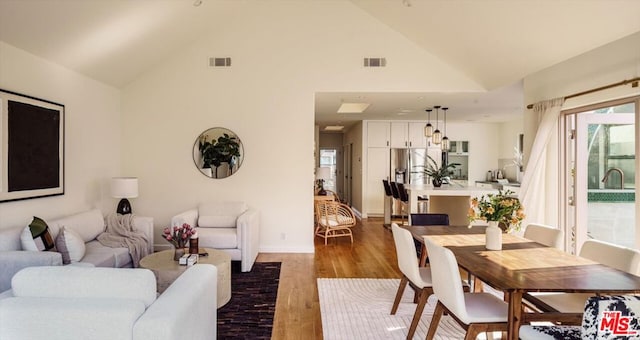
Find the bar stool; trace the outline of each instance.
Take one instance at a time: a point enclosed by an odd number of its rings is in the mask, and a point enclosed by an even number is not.
[[[392,192],[391,187],[388,180],[384,179],[386,180],[382,180],[385,193],[384,202],[384,218],[383,225],[386,227],[390,227],[391,223],[392,205],[394,201]]]
[[[398,183],[396,182],[397,189],[402,208],[403,212],[404,210],[404,215],[401,210],[401,222],[403,226],[404,224],[404,217],[406,214],[407,218],[407,223],[408,225],[409,203],[409,199],[408,194],[405,188],[403,183]]]

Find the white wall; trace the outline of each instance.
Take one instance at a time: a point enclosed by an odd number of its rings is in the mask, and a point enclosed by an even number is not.
[[[499,159],[514,159],[514,148],[518,146],[518,141],[519,135],[523,133],[524,128],[523,123],[524,121],[522,116],[518,119],[506,122],[500,124],[500,136],[501,134],[499,149]]]
[[[120,116],[120,92],[117,90],[4,43],[0,41],[0,88],[19,93],[55,102],[65,105],[65,195],[0,203],[0,228],[28,225],[34,215],[47,219],[50,219],[93,208],[100,208],[104,212],[115,211],[117,200],[109,197],[108,181],[111,176],[127,175],[120,172],[121,123]],[[133,212],[137,211],[136,199],[132,199]]]
[[[319,136],[319,144],[321,148],[331,148],[340,149],[343,145],[343,133],[320,133]]]
[[[504,168],[505,177],[511,181],[516,181],[518,178],[518,169],[513,162],[515,159],[515,148],[518,148],[519,135],[523,134],[524,128],[523,124],[524,122],[523,116],[519,118],[508,122],[500,123],[500,130],[499,157],[499,166]]]
[[[640,32],[632,35],[576,57],[526,77],[524,81],[525,100],[527,104],[580,92],[640,76]],[[620,86],[611,89],[567,100],[562,109],[568,109],[619,98],[627,97],[640,94],[640,87]],[[558,176],[547,176],[545,185],[547,192],[545,201],[546,205],[546,215],[544,223],[561,226],[558,216],[559,203],[557,198],[558,186]],[[529,110],[525,115],[525,159],[527,159],[537,127],[537,120]],[[547,154],[547,174],[557,172],[559,167],[557,149]],[[640,209],[636,208],[636,221],[640,224]],[[551,141],[552,145],[559,145],[556,134]],[[640,158],[636,158],[636,167],[640,169]]]
[[[485,181],[487,170],[493,170],[498,168],[499,147],[501,141],[500,124],[494,123],[460,122],[447,122],[447,133],[450,140],[457,141],[469,141],[469,185],[474,185],[476,181]]]
[[[348,2],[337,1],[328,7],[317,1],[280,3],[253,2],[238,16],[228,18],[223,30],[211,32],[172,56],[123,90],[124,135],[123,165],[126,173],[140,177],[140,195],[138,209],[150,212],[156,219],[156,232],[169,223],[172,215],[208,200],[244,200],[262,213],[261,251],[294,252],[313,252],[313,197],[314,141],[314,94],[319,91],[481,91],[478,85]],[[241,169],[234,176],[221,180],[206,179],[193,165],[190,151],[196,138],[203,130],[215,126],[223,126],[237,133],[243,142],[246,155]],[[226,69],[213,69],[206,66],[209,56],[228,56],[233,58],[233,67]],[[385,56],[389,66],[380,69],[362,68],[362,57]]]

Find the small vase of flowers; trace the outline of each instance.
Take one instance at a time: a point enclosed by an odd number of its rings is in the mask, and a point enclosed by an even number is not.
[[[469,221],[483,220],[490,223],[486,230],[486,247],[490,250],[501,250],[502,244],[502,233],[520,229],[522,221],[525,217],[524,210],[518,198],[513,196],[515,192],[508,190],[504,192],[498,190],[498,194],[489,194],[480,198],[472,198],[468,216]]]
[[[182,256],[185,252],[184,248],[189,244],[189,241],[192,235],[196,234],[196,229],[185,223],[180,226],[166,227],[163,231],[162,237],[174,246],[174,260],[178,261]]]

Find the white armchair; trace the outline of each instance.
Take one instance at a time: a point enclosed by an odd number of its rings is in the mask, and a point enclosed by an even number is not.
[[[210,202],[201,204],[198,208],[189,210],[174,216],[171,220],[171,225],[175,226],[187,223],[192,226],[196,227],[199,239],[199,247],[213,248],[227,252],[231,257],[233,261],[241,261],[241,272],[250,272],[257,256],[259,244],[259,214],[257,210],[249,208],[244,202]]]

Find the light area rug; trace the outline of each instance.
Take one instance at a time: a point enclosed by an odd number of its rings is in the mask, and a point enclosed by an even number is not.
[[[317,281],[321,313],[323,335],[325,340],[351,339],[406,339],[416,306],[413,302],[414,290],[407,285],[396,315],[389,315],[400,280],[396,279],[369,279],[365,278],[351,279],[340,279],[318,278]],[[463,339],[465,332],[451,316],[444,315],[441,319],[434,339]],[[428,300],[413,339],[425,339],[437,300],[434,294]],[[484,334],[477,339],[485,339]]]

